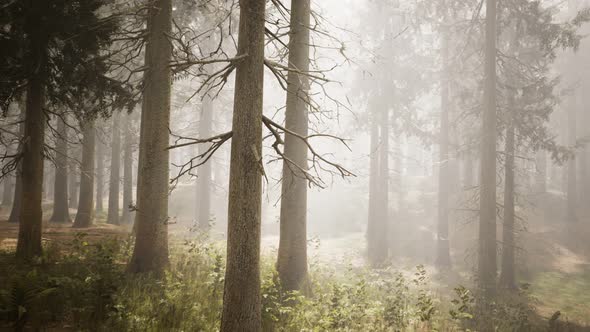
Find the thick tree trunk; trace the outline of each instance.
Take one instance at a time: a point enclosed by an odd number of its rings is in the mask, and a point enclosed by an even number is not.
[[[211,187],[212,159],[211,159],[199,168],[196,188],[197,202],[197,223],[200,229],[205,230],[209,229],[211,199],[210,195]],[[203,101],[201,115],[199,122],[199,136],[202,138],[210,137],[212,133],[212,101],[209,96],[204,96]],[[199,144],[199,154],[203,154],[209,149],[210,145],[206,144]]]
[[[284,148],[285,156],[298,166],[294,166],[283,160],[281,205],[280,216],[280,237],[278,253],[277,268],[281,285],[286,290],[300,290],[306,281],[308,268],[307,263],[307,180],[299,168],[308,171],[307,152],[307,147],[304,142],[294,136],[286,134]],[[291,12],[289,54],[289,67],[297,69],[304,73],[309,71],[309,40],[310,18],[310,0],[292,0]],[[286,108],[286,128],[305,137],[308,133],[308,106],[309,80],[307,76],[289,72],[288,77]]]
[[[133,162],[133,157],[132,144],[134,140],[131,128],[131,115],[127,113],[124,117],[124,123],[123,128],[124,132],[123,173],[123,209],[120,224],[131,224],[132,221],[130,208],[133,204],[133,180],[132,176]]]
[[[486,0],[486,18],[485,23],[486,29],[484,103],[481,150],[481,169],[479,230],[478,277],[479,285],[487,298],[495,295],[497,266],[496,257],[496,135],[497,118],[496,111],[496,38],[497,34],[496,25],[496,0]]]
[[[448,46],[449,40],[449,35],[446,26],[443,32],[441,54],[443,66],[441,81],[441,109],[439,147],[439,165],[438,198],[437,250],[436,266],[440,269],[449,269],[451,265],[449,239],[449,197],[450,193],[449,172],[449,147],[450,143],[449,134],[449,70],[448,65],[449,51]]]
[[[140,187],[142,182],[141,180],[142,174],[141,169],[143,169],[144,157],[145,151],[141,147],[141,140],[138,144],[138,157],[137,166],[136,183],[136,187],[135,204],[136,210],[140,205],[140,192],[142,191]],[[144,97],[142,100],[142,110],[139,115],[140,121],[139,135],[140,139],[144,136],[145,126],[141,124],[145,123],[148,112],[143,112],[143,109],[146,108],[145,104],[146,100]],[[137,225],[139,216],[136,212],[133,217],[133,221],[132,234],[136,234]],[[146,56],[147,58],[147,53],[150,50],[146,47]]]
[[[62,119],[58,117],[57,122],[57,129],[59,137],[56,140],[55,174],[54,187],[54,196],[53,213],[50,219],[51,222],[64,223],[72,222],[69,214],[68,199],[68,162],[67,129],[66,125]]]
[[[509,90],[508,111],[509,113],[507,117],[508,125],[506,132],[505,155],[505,162],[504,169],[505,173],[504,186],[504,208],[503,225],[501,273],[499,280],[500,287],[507,289],[516,289],[515,270],[515,180],[515,116],[516,112],[515,105],[515,96]]]
[[[121,118],[120,113],[116,112],[113,116],[112,136],[111,145],[111,161],[109,185],[108,208],[107,223],[116,225],[119,224],[119,209],[120,187],[121,141],[121,131],[120,122]]]
[[[260,260],[261,204],[263,163],[262,158],[262,124],[265,26],[265,0],[241,0],[240,7],[238,55],[248,55],[237,66],[235,84],[234,111],[232,127],[233,133],[231,149],[228,213],[227,258],[221,328],[221,332],[246,331],[261,331]]]
[[[25,260],[29,260],[41,254],[42,250],[41,243],[42,221],[42,194],[44,162],[43,150],[44,142],[45,116],[43,110],[45,99],[44,75],[45,69],[45,42],[36,41],[33,35],[34,52],[39,60],[37,72],[29,79],[26,100],[26,109],[24,135],[24,142],[22,146],[23,158],[21,164],[21,174],[22,192],[20,205],[19,228],[16,256]]]
[[[168,37],[171,33],[171,19],[172,5],[171,0],[156,0],[150,9],[148,21],[148,33],[145,57],[145,64],[147,68],[144,79],[144,93],[142,107],[142,119],[141,126],[138,195],[138,207],[136,218],[136,240],[133,255],[128,266],[128,271],[133,273],[150,272],[161,274],[168,263],[168,204],[169,182],[169,136],[171,85],[171,71],[169,66],[172,50]]]
[[[96,190],[95,210],[97,214],[104,212],[104,187],[105,181],[104,177],[105,171],[105,167],[104,160],[106,156],[105,150],[106,150],[105,144],[101,138],[102,137],[97,137],[95,142],[96,154],[95,153],[96,160],[96,170],[95,174]],[[94,130],[97,134],[98,136],[98,131]],[[99,127],[104,128],[102,125]]]
[[[91,226],[93,221],[93,206],[95,162],[96,131],[93,120],[87,120],[83,125],[82,160],[80,172],[80,184],[77,215],[76,213],[73,227],[78,228],[86,228]]]

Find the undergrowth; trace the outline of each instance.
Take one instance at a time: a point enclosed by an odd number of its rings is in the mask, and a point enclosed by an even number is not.
[[[221,316],[225,262],[222,247],[203,238],[173,246],[170,268],[163,278],[126,275],[124,268],[131,252],[130,241],[110,239],[91,244],[85,241],[85,234],[78,234],[66,248],[51,244],[46,248],[44,256],[32,264],[23,265],[13,260],[13,253],[0,253],[0,263],[6,269],[0,276],[0,316],[3,326],[11,326],[18,331],[26,326],[35,329],[51,326],[86,331],[217,331]],[[432,284],[424,267],[418,266],[413,274],[397,272],[393,270],[368,270],[351,266],[343,271],[335,271],[319,264],[314,264],[310,273],[311,293],[305,296],[297,292],[285,292],[281,289],[272,258],[266,257],[262,265],[262,314],[264,331],[457,331],[478,330],[481,321],[490,322],[499,331],[539,331],[530,318],[533,312],[526,294],[511,295],[509,300],[491,304],[485,312],[477,309],[477,302],[471,290],[458,286],[450,296],[431,289]]]

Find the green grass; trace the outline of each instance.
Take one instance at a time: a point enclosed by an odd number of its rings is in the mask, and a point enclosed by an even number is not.
[[[163,279],[124,274],[125,263],[129,258],[132,239],[112,238],[91,243],[83,233],[76,235],[67,246],[53,242],[49,243],[42,258],[31,264],[23,265],[15,261],[12,252],[0,252],[0,265],[7,269],[0,276],[0,329],[18,324],[35,328],[44,326],[71,327],[75,330],[150,331],[218,331],[222,305],[225,258],[222,244],[198,237],[193,241],[173,241],[171,248],[171,266]],[[534,315],[527,294],[516,294],[510,299],[500,300],[487,312],[478,311],[472,292],[459,286],[454,292],[441,292],[423,267],[419,267],[411,273],[400,273],[393,270],[371,270],[351,264],[345,267],[313,263],[310,269],[311,295],[284,292],[281,288],[274,267],[276,258],[270,255],[263,258],[261,274],[262,314],[264,331],[458,331],[477,326],[483,317],[491,318],[499,331],[537,331],[547,323],[530,320]],[[570,317],[582,317],[590,301],[590,270],[564,285],[560,275],[541,274],[534,282],[534,295],[544,300],[559,296],[560,302],[552,304]]]
[[[585,325],[590,325],[590,267],[587,267],[584,271],[573,274],[569,274],[557,272],[543,272],[538,274],[533,278],[531,287],[532,295],[536,297],[539,302],[538,307],[540,312],[546,316],[550,316],[557,310],[561,311],[562,315],[562,320],[567,320]]]

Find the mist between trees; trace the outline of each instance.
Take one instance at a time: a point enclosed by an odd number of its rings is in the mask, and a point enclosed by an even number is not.
[[[23,330],[272,331],[585,331],[590,330],[590,115],[586,93],[590,85],[589,1],[583,0],[552,1],[514,0],[291,0],[115,0],[53,1],[8,0],[0,4],[0,146],[2,198],[0,216],[0,328]]]

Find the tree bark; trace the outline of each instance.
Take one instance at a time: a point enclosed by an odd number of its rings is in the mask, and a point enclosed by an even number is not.
[[[20,206],[19,229],[16,256],[24,260],[29,260],[36,256],[41,255],[42,249],[41,243],[42,223],[42,196],[44,161],[43,149],[44,145],[45,116],[43,109],[45,102],[45,86],[47,41],[42,37],[43,31],[37,31],[32,34],[31,39],[33,58],[38,69],[29,79],[28,83],[26,101],[26,111],[24,129],[24,141],[22,145],[21,179],[22,191]]]
[[[132,224],[130,207],[133,205],[133,183],[132,172],[133,166],[132,143],[134,140],[133,134],[131,128],[131,115],[127,113],[124,117],[124,124],[122,127],[124,130],[124,137],[123,175],[123,209],[120,224]]]
[[[78,205],[78,200],[79,178],[78,174],[79,170],[80,156],[78,148],[72,150],[74,160],[71,160],[68,167],[69,171],[68,187],[69,193],[69,208],[77,209]]]
[[[281,206],[280,215],[280,237],[278,253],[277,268],[281,285],[286,291],[301,290],[307,278],[307,181],[302,171],[296,167],[308,171],[307,147],[303,141],[292,135],[286,134],[284,148],[285,157],[291,160],[296,166],[283,161]],[[289,67],[297,69],[304,73],[309,72],[309,40],[310,18],[310,0],[292,0],[291,13],[289,48]],[[308,129],[309,77],[289,71],[288,75],[286,105],[286,128],[304,137],[308,136]]]
[[[96,213],[102,213],[104,210],[104,186],[105,182],[104,178],[105,170],[105,165],[104,160],[106,156],[105,149],[105,144],[101,138],[97,136],[95,141],[96,155],[96,171],[95,175],[96,187],[96,196],[95,209]],[[96,135],[98,135],[98,131],[95,130]],[[99,127],[104,128],[102,125]]]
[[[578,205],[582,210],[584,217],[590,216],[590,206],[586,203],[590,195],[590,146],[586,145],[578,152],[579,169],[580,173],[579,188]],[[584,107],[580,107],[578,115],[580,118],[579,124],[582,125],[579,127],[581,137],[586,137],[590,136],[590,113]],[[589,85],[585,84],[583,88],[587,89]]]
[[[378,238],[379,224],[380,219],[378,210],[379,182],[379,125],[377,117],[377,113],[374,109],[371,111],[370,124],[370,160],[369,183],[368,221],[367,228],[367,255],[370,266],[377,261],[382,254],[379,254]]]
[[[68,199],[68,162],[67,129],[66,125],[62,119],[58,117],[57,122],[57,131],[59,136],[56,140],[55,174],[54,185],[54,196],[53,213],[49,222],[66,223],[72,222],[69,214]]]
[[[79,228],[86,228],[91,226],[93,221],[93,204],[95,161],[96,131],[95,129],[94,120],[86,120],[83,124],[82,160],[80,172],[80,184],[78,204],[78,209],[75,218],[74,223],[72,227]]]
[[[8,175],[2,180],[4,180],[3,185],[3,190],[2,207],[12,206],[14,195],[14,189],[15,181],[13,175]],[[12,154],[12,150],[7,153]]]
[[[44,195],[43,199],[51,201],[54,200],[54,192],[55,172],[55,168],[50,166],[46,166],[44,178],[45,179],[45,183],[44,188],[46,188],[44,191]]]
[[[9,223],[19,223],[20,219],[20,215],[22,199],[22,161],[20,161],[16,167],[15,172],[16,173],[15,178],[14,193],[14,197],[12,201],[12,206],[10,214],[8,220]],[[18,145],[17,149],[22,153],[22,146],[24,138],[24,133],[25,127],[24,122],[21,122],[19,129],[19,139],[21,139]]]
[[[198,169],[197,187],[197,222],[200,229],[205,230],[209,228],[211,198],[210,195],[211,187],[212,159],[211,159]],[[212,101],[209,96],[204,96],[202,106],[201,116],[199,122],[199,136],[202,138],[210,137],[212,133]],[[209,149],[210,145],[208,144],[199,144],[199,154],[203,154]]]
[[[246,331],[261,331],[260,260],[260,249],[262,176],[262,122],[265,24],[265,0],[241,0],[240,5],[238,48],[238,55],[247,55],[237,66],[235,84],[234,111],[232,128],[233,134],[231,147],[228,215],[227,258],[221,328],[221,332]]]
[[[172,52],[172,47],[168,39],[171,32],[171,19],[172,5],[171,0],[156,0],[150,9],[148,20],[148,33],[145,57],[145,64],[147,68],[144,79],[144,93],[142,107],[142,116],[140,140],[140,156],[138,174],[138,208],[136,216],[136,240],[133,254],[128,266],[128,271],[133,273],[152,272],[160,275],[168,264],[168,204],[169,182],[169,133],[171,88],[172,82],[169,64]]]
[[[14,190],[14,197],[10,214],[8,220],[9,223],[19,223],[20,218],[20,214],[22,202],[22,173],[20,163],[16,171],[16,174]]]
[[[463,185],[465,189],[474,188],[472,187],[476,186],[476,182],[474,178],[474,168],[476,167],[472,153],[472,151],[467,151],[466,154],[464,161],[464,170],[463,174],[464,178]]]
[[[536,176],[535,178],[537,193],[546,193],[547,189],[547,156],[546,151],[541,150],[536,153]]]
[[[393,187],[396,191],[397,197],[396,212],[399,213],[405,208],[405,192],[403,180],[403,173],[406,166],[406,162],[402,158],[402,154],[407,154],[407,152],[402,152],[403,148],[409,145],[407,136],[402,143],[403,136],[400,135],[399,138],[393,141],[393,145],[391,150],[394,151],[394,156],[393,161],[394,165],[393,167],[396,171],[393,176]],[[394,111],[393,116],[395,120],[398,116],[398,113]]]
[[[3,188],[4,190],[2,194],[2,208],[6,207],[11,206],[14,200],[14,183],[17,171],[15,171],[14,174],[8,174],[4,177],[3,181]],[[18,144],[9,144],[6,148],[6,155],[10,155],[14,154],[15,150],[18,150]]]
[[[143,123],[145,123],[147,115],[147,112],[143,112],[143,109],[146,108],[145,104],[146,100],[144,97],[142,100],[142,111],[139,116],[140,120],[140,124],[139,133],[140,141],[138,144],[138,155],[136,181],[136,188],[135,203],[136,209],[140,206],[140,202],[141,182],[142,172],[139,170],[143,169],[145,151],[141,147],[141,137],[143,137],[145,129]],[[137,225],[139,216],[138,213],[135,213],[133,219],[132,234],[136,234]],[[149,50],[146,46],[146,58]]]
[[[567,163],[567,191],[566,195],[567,203],[566,220],[570,223],[577,223],[577,198],[578,194],[577,185],[577,172],[576,168],[577,160],[576,162],[577,154],[574,158],[570,158]],[[576,114],[578,105],[576,95],[570,97],[573,99],[568,108],[567,113],[567,119],[568,123],[567,130],[568,143],[570,147],[575,146],[577,138],[576,128],[577,122]]]
[[[116,112],[113,116],[112,136],[111,145],[111,161],[109,185],[108,210],[107,219],[107,223],[116,225],[119,224],[119,209],[120,187],[121,141],[121,129],[120,124],[121,118],[120,113]]]
[[[441,55],[443,67],[441,81],[441,103],[439,147],[438,208],[437,245],[437,251],[436,266],[440,269],[449,269],[451,264],[449,238],[449,197],[450,193],[449,172],[449,148],[450,144],[449,133],[449,83],[450,73],[448,60],[449,58],[449,33],[447,27],[443,27],[442,40]]]
[[[504,206],[502,249],[502,267],[499,281],[500,287],[507,289],[516,289],[515,272],[515,209],[514,194],[515,190],[514,186],[515,176],[514,178],[515,164],[515,133],[514,114],[516,110],[514,108],[514,97],[512,94],[508,104],[509,112],[508,121],[509,121],[506,133],[505,154]]]
[[[497,120],[496,107],[496,38],[497,34],[496,21],[496,0],[486,0],[485,66],[484,103],[481,150],[481,173],[480,196],[479,235],[478,266],[478,279],[479,285],[485,297],[489,298],[495,295],[497,267],[496,256],[496,135]]]
[[[380,132],[381,138],[380,142],[379,173],[377,208],[378,214],[378,220],[377,239],[376,244],[377,248],[377,254],[372,264],[375,267],[383,266],[386,262],[388,257],[388,242],[389,204],[389,129],[390,125],[389,116],[389,109],[383,108],[380,113]]]
[[[3,194],[1,206],[4,207],[12,206],[14,195],[14,189],[15,183],[14,176],[13,174],[11,175],[7,175],[3,180]],[[7,154],[11,154],[13,153],[12,149],[10,149],[7,153]]]

